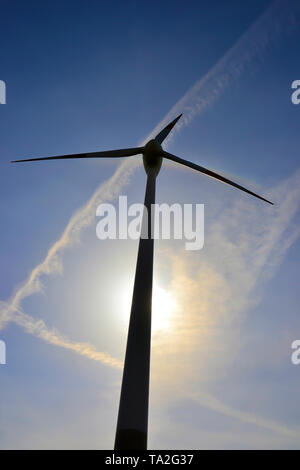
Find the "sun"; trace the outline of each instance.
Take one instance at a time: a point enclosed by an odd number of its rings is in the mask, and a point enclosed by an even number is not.
[[[176,309],[176,302],[173,295],[165,289],[154,283],[153,287],[152,306],[152,332],[157,333],[164,330],[167,330],[171,327],[174,316]],[[128,288],[124,289],[122,297],[123,313],[124,321],[128,322],[130,312],[132,296],[132,290]]]
[[[161,330],[166,330],[170,328],[172,321],[176,308],[176,302],[174,298],[170,292],[163,288],[155,284],[153,289],[152,310],[152,330],[155,332]]]

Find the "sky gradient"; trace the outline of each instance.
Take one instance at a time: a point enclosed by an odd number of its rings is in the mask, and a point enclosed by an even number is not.
[[[173,303],[164,327],[153,330],[149,422],[149,449],[251,448],[299,448],[300,434],[299,390],[300,366],[291,364],[291,343],[300,336],[298,279],[299,275],[299,209],[300,197],[299,138],[300,106],[291,103],[291,83],[299,78],[300,9],[298,1],[219,1],[212,2],[82,2],[0,2],[3,24],[1,28],[0,77],[7,86],[7,104],[1,105],[0,204],[1,228],[0,339],[7,343],[7,365],[0,365],[0,449],[57,448],[113,448],[130,303],[138,242],[130,240],[98,240],[96,236],[96,206],[103,201],[117,202],[118,194],[127,195],[129,203],[144,201],[145,174],[139,157],[120,161],[99,160],[46,162],[12,166],[9,161],[25,157],[86,152],[139,145],[182,111],[183,119],[166,144],[168,151],[219,172],[275,202],[273,207],[195,172],[164,163],[157,181],[157,202],[205,204],[205,247],[197,253],[184,250],[184,240],[157,241],[155,252],[155,280],[157,301]]]

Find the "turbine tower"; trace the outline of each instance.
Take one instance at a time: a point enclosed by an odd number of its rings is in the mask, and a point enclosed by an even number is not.
[[[150,356],[151,334],[151,311],[152,295],[154,242],[153,235],[153,221],[151,215],[151,207],[155,202],[155,196],[156,178],[160,170],[163,157],[191,168],[243,191],[268,203],[274,204],[249,190],[214,172],[196,164],[178,157],[163,150],[162,144],[182,115],[180,114],[160,132],[157,136],[142,147],[115,150],[100,152],[33,158],[13,161],[12,163],[45,160],[85,158],[127,157],[139,154],[143,154],[143,162],[147,177],[143,219],[139,244],[130,318],[122,382],[114,450],[127,450],[132,449],[143,450],[147,449],[148,410],[149,394]]]

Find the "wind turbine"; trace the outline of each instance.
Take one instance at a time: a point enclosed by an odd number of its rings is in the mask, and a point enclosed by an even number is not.
[[[156,178],[159,172],[164,158],[184,165],[241,190],[270,204],[273,203],[236,183],[210,170],[191,162],[178,157],[163,150],[162,144],[182,115],[182,113],[170,123],[153,139],[147,142],[145,146],[132,148],[97,152],[35,158],[14,161],[11,163],[33,161],[67,159],[86,158],[127,157],[139,154],[143,154],[143,163],[147,176],[147,180],[144,205],[146,209],[144,213],[141,231],[143,235],[140,239],[139,244],[133,294],[122,382],[114,450],[133,449],[147,450],[148,409],[149,393],[150,353],[151,333],[151,314],[153,271],[153,259],[154,241],[152,236],[153,222],[151,215],[151,207],[155,202],[155,196]]]

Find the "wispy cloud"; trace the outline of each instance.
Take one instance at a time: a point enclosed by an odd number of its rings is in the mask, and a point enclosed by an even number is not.
[[[200,405],[212,410],[239,420],[240,421],[251,424],[267,429],[271,431],[291,438],[298,439],[300,438],[300,429],[298,430],[291,429],[286,426],[285,425],[272,420],[266,419],[253,413],[251,413],[235,409],[223,403],[219,400],[209,394],[203,393],[191,393],[187,391],[184,395],[188,397],[193,400]]]
[[[172,277],[169,288],[176,301],[177,309],[174,313],[174,322],[169,330],[154,338],[152,378],[154,384],[159,383],[159,396],[164,396],[163,389],[177,388],[180,396],[188,397],[205,407],[248,423],[254,424],[292,438],[299,438],[300,430],[293,430],[284,425],[249,412],[234,409],[208,393],[191,392],[193,386],[189,387],[199,377],[202,391],[210,380],[220,380],[229,356],[237,353],[235,337],[251,308],[260,302],[265,283],[274,276],[287,251],[300,236],[300,227],[296,220],[300,205],[300,167],[294,174],[269,191],[269,195],[279,202],[271,208],[251,200],[236,201],[221,208],[220,213],[206,230],[205,248],[200,252],[198,257],[188,252],[161,251],[160,257],[164,256],[172,266]],[[224,333],[230,325],[230,345],[225,339]],[[219,365],[212,364],[211,355],[212,349]],[[187,384],[186,388],[182,389],[182,384]]]
[[[82,208],[78,209],[70,219],[60,238],[51,246],[43,261],[34,268],[29,275],[26,281],[18,288],[10,301],[2,306],[0,310],[0,328],[3,328],[7,322],[14,319],[13,315],[20,307],[22,300],[30,296],[43,290],[43,285],[41,280],[42,276],[57,274],[61,273],[63,268],[62,257],[65,250],[71,247],[80,240],[80,236],[83,230],[91,224],[94,219],[96,208],[101,202],[115,199],[123,188],[129,183],[130,177],[137,165],[137,159],[127,159],[116,170],[112,177],[99,186],[90,199]]]
[[[47,342],[68,349],[95,360],[101,361],[114,367],[119,367],[121,362],[104,352],[98,352],[94,346],[86,344],[73,342],[56,330],[47,328],[46,324],[42,320],[38,320],[25,313],[21,307],[22,300],[32,295],[43,291],[42,277],[46,275],[52,275],[62,273],[63,265],[62,259],[64,251],[72,246],[79,241],[81,233],[93,221],[96,208],[101,202],[115,199],[123,188],[129,183],[130,177],[137,165],[136,159],[127,159],[120,165],[110,179],[99,186],[90,199],[82,208],[78,209],[70,219],[60,238],[51,246],[43,261],[32,270],[27,279],[16,291],[10,301],[6,302],[0,302],[0,329],[2,329],[11,321],[24,328],[26,332],[46,341]]]
[[[300,236],[300,227],[296,219],[300,205],[300,167],[296,172],[269,191],[269,195],[279,202],[273,208],[263,204],[258,205],[256,200],[240,200],[232,199],[233,203],[229,205],[226,203],[220,212],[206,229],[206,237],[204,249],[196,256],[190,252],[176,252],[169,250],[160,253],[160,258],[164,257],[172,267],[172,278],[169,289],[180,307],[174,320],[174,325],[167,334],[155,339],[165,345],[168,351],[176,354],[190,352],[200,347],[203,340],[211,342],[211,336],[215,326],[226,326],[234,322],[242,322],[250,308],[256,305],[261,299],[264,285],[276,272],[287,251]],[[157,347],[155,354],[165,353],[166,349]]]
[[[262,59],[270,46],[285,33],[289,33],[299,26],[300,20],[300,3],[296,0],[279,0],[273,2],[265,11],[248,29],[214,66],[209,71],[204,77],[197,81],[171,109],[147,137],[145,141],[155,136],[172,118],[180,113],[184,113],[183,117],[174,128],[174,132],[168,137],[165,142],[169,142],[182,128],[188,126],[195,117],[201,114],[205,111],[217,100],[227,87],[240,78],[252,61],[257,58]]]
[[[12,321],[16,324],[24,329],[26,333],[28,333],[50,344],[69,350],[93,360],[98,361],[113,368],[122,369],[123,362],[111,356],[109,353],[97,351],[96,347],[88,343],[75,342],[71,340],[66,336],[61,334],[56,328],[49,329],[43,320],[38,320],[27,314],[20,308],[14,307]],[[8,309],[11,307],[3,302],[0,302],[0,309]]]

